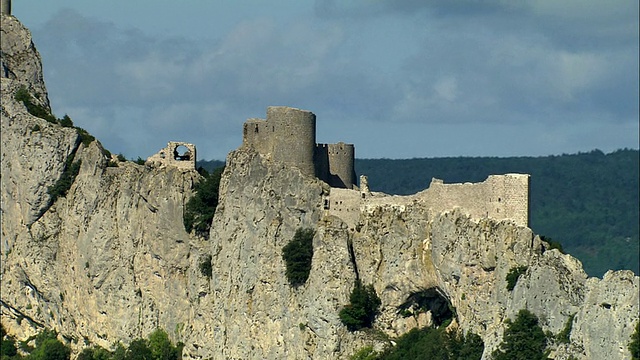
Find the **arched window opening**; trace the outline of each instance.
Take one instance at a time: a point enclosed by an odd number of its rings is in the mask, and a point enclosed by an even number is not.
[[[180,161],[186,161],[191,160],[192,155],[190,151],[187,147],[183,145],[180,145],[175,148],[173,152],[174,154],[174,159]]]

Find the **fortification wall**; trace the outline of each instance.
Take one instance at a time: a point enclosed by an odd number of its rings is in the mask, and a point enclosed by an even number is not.
[[[351,227],[355,226],[361,211],[372,211],[378,207],[385,206],[404,207],[416,202],[423,202],[433,211],[437,213],[451,210],[458,207],[474,218],[491,218],[499,220],[508,219],[519,225],[528,226],[529,212],[529,175],[523,174],[508,174],[504,175],[491,175],[483,182],[473,183],[444,184],[442,180],[433,179],[428,189],[414,195],[404,196],[391,196],[386,194],[344,189],[332,189],[329,201],[324,204],[328,214],[340,217]]]
[[[274,160],[282,162],[296,166],[304,173],[311,176],[315,176],[314,156],[316,141],[316,116],[311,112],[288,107],[275,106],[267,108],[267,123],[272,126],[273,133],[270,139],[272,156]]]
[[[356,179],[354,167],[355,157],[355,149],[353,144],[346,144],[342,142],[335,144],[328,144],[329,180],[329,184],[334,187],[341,187],[351,189],[356,183]]]
[[[491,175],[484,181],[479,183],[445,184],[441,180],[433,179],[428,189],[418,194],[422,201],[426,202],[434,211],[439,212],[452,209],[454,207],[461,207],[473,217],[479,218],[488,217],[496,219],[510,219],[520,225],[528,226],[529,208],[529,175],[523,174],[507,174],[503,175]]]
[[[355,225],[358,221],[363,203],[360,192],[355,190],[342,188],[332,188],[329,197],[325,199],[325,210],[328,215],[336,216],[343,220],[349,227],[352,231],[355,230]]]

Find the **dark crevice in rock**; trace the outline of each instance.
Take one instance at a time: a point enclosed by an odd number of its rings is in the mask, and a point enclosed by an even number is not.
[[[4,301],[0,299],[0,305],[1,305],[6,308],[10,312],[14,314],[20,323],[22,319],[26,319],[32,326],[40,328],[44,328],[44,324],[41,323],[35,320],[14,307],[8,304]]]
[[[428,289],[412,293],[407,298],[405,302],[398,307],[398,312],[401,313],[409,312],[414,313],[426,312],[431,311],[433,322],[435,326],[439,326],[443,323],[455,317],[455,313],[451,304],[443,291],[439,287],[434,287]]]
[[[360,282],[360,278],[354,250],[353,245],[353,241],[351,237],[350,236],[347,240],[347,245],[351,262],[353,266],[356,278],[356,282]]]

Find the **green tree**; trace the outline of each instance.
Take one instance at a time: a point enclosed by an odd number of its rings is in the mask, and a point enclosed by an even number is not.
[[[292,240],[282,248],[282,255],[285,262],[286,270],[285,274],[291,286],[297,287],[305,283],[309,276],[311,268],[313,255],[313,238],[315,234],[315,230],[308,228],[298,228]]]
[[[460,333],[452,333],[448,335],[448,340],[450,352],[450,359],[455,360],[471,360],[475,359],[480,360],[484,351],[484,343],[482,339],[479,335],[472,333],[468,333],[465,337]]]
[[[511,268],[506,277],[507,285],[507,290],[511,291],[514,289],[517,282],[520,276],[526,272],[527,268],[527,266],[520,266],[512,268]]]
[[[10,358],[17,355],[17,349],[15,339],[11,336],[7,334],[3,326],[0,324],[0,359]]]
[[[61,126],[62,125],[64,127],[73,127],[73,122],[70,117],[66,114],[65,114],[63,118],[58,120]]]
[[[640,359],[640,320],[636,325],[635,332],[632,334],[630,344],[629,342],[628,348],[631,354],[633,360],[637,360]]]
[[[57,339],[57,334],[54,330],[44,329],[36,336],[35,341],[36,346],[27,359],[34,360],[70,360],[71,349]]]
[[[431,360],[429,359],[452,360],[480,360],[484,350],[484,344],[481,338],[477,334],[470,333],[465,336],[461,333],[453,331],[449,332],[442,326],[437,328],[427,327],[419,329],[413,329],[395,340],[396,345],[392,347],[388,347],[377,359],[382,360],[419,359]]]
[[[144,339],[136,339],[131,342],[126,352],[125,359],[130,360],[154,360],[153,355],[151,350],[149,347],[148,341]]]
[[[180,359],[181,351],[181,346],[175,347],[173,346],[167,334],[163,329],[157,329],[149,335],[149,346],[154,360],[176,360]]]
[[[99,346],[92,346],[94,347],[89,347],[82,350],[78,356],[76,360],[109,360],[113,358],[113,354],[107,350]]]
[[[492,354],[494,360],[548,360],[546,348],[547,344],[547,338],[538,323],[538,319],[535,315],[526,309],[522,309],[518,313],[514,322],[507,319],[507,328],[504,333],[503,340],[497,349]]]
[[[125,360],[126,356],[126,352],[127,350],[121,342],[117,342],[114,347],[116,347],[115,348],[112,354],[111,360]]]
[[[374,320],[379,311],[381,305],[381,301],[372,285],[363,286],[359,280],[357,280],[350,295],[350,304],[346,306],[340,311],[339,316],[343,324],[351,331],[356,331],[366,327],[367,328],[371,328]]]
[[[209,233],[213,217],[218,204],[219,194],[219,186],[224,167],[215,169],[214,172],[198,183],[195,188],[195,194],[189,200],[185,206],[183,220],[186,232],[190,233],[194,230],[200,236],[207,238]]]

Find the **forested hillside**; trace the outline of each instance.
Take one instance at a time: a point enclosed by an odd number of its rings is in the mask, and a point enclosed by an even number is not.
[[[598,150],[580,154],[540,157],[511,157],[507,158],[485,157],[428,158],[401,160],[377,159],[356,159],[356,173],[368,175],[370,189],[391,194],[411,194],[427,188],[433,177],[443,180],[447,183],[484,181],[489,174],[526,173],[531,174],[530,201],[530,227],[538,234],[545,236],[561,243],[565,251],[579,258],[590,276],[601,276],[609,269],[630,269],[639,274],[639,151],[624,149],[606,155]]]

